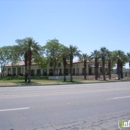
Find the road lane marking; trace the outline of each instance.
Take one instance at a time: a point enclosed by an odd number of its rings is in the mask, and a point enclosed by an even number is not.
[[[29,107],[26,107],[22,108],[16,108],[8,109],[4,109],[0,110],[0,112],[9,111],[13,111],[22,110],[26,110],[31,108]]]
[[[130,98],[130,96],[126,96],[122,97],[118,97],[106,99],[109,100],[115,100],[119,99]]]

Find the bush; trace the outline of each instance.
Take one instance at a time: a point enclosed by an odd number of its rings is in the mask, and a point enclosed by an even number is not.
[[[25,77],[23,76],[8,76],[0,78],[0,80],[24,80]],[[31,79],[38,80],[47,80],[48,78],[48,76],[31,76]]]

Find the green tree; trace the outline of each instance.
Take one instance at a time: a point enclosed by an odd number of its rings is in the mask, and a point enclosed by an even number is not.
[[[111,73],[112,69],[115,65],[115,63],[113,59],[113,52],[109,51],[108,50],[106,57],[106,61],[108,62],[106,62],[108,65],[108,72],[107,70],[108,74],[109,79],[111,79]]]
[[[1,78],[4,72],[4,66],[10,62],[9,57],[10,56],[9,53],[9,48],[11,47],[7,46],[3,46],[5,47],[1,47],[0,50],[0,62],[1,74]]]
[[[44,57],[44,52],[42,50],[38,52],[40,53],[38,54],[34,54],[33,57],[33,61],[38,64],[40,70],[42,67],[42,69],[47,67],[48,61],[46,57]]]
[[[70,80],[72,83],[73,79],[72,72],[73,62],[73,58],[77,56],[80,57],[80,52],[82,51],[78,50],[78,47],[71,45],[69,47],[69,54],[68,52],[70,59]]]
[[[105,48],[107,47],[103,47],[100,49],[100,53],[102,61],[102,68],[103,76],[103,80],[106,80],[105,73],[106,72],[105,70],[105,66],[106,60],[105,62],[107,55],[108,57],[108,51],[109,53],[108,49]]]
[[[18,45],[9,46],[8,54],[9,54],[9,60],[10,60],[12,67],[12,70],[13,70],[13,66],[16,65],[16,63],[18,63],[20,61],[20,49]],[[12,73],[14,75],[14,73]],[[16,73],[15,73],[16,74]]]
[[[124,64],[128,62],[128,58],[126,54],[121,50],[115,50],[117,51],[113,51],[113,59],[115,62],[116,65],[117,63],[117,68],[118,80],[122,79],[123,77],[123,66],[126,65]]]
[[[63,71],[64,75],[64,81],[66,81],[66,69],[67,63],[67,59],[69,59],[69,54],[68,56],[69,52],[69,48],[65,46],[62,46],[62,55],[63,67],[64,73]]]
[[[86,71],[87,65],[87,61],[91,59],[90,58],[88,54],[86,52],[85,54],[81,54],[79,58],[80,61],[84,63],[84,79],[86,79],[86,75],[87,75]]]
[[[99,64],[100,52],[96,50],[95,49],[92,53],[91,51],[91,57],[90,55],[91,59],[94,59],[95,61],[95,80],[99,79],[98,78],[98,72]]]
[[[60,60],[61,62],[62,52],[62,43],[61,45],[57,39],[51,39],[53,40],[49,40],[44,47],[45,53],[49,61],[49,63],[54,63],[52,64],[53,70],[53,74],[55,77],[55,74],[56,68],[59,62]]]
[[[17,39],[16,41],[21,49],[21,54],[24,55],[25,61],[25,82],[27,82],[27,73],[28,75],[28,83],[32,82],[31,81],[31,67],[32,55],[37,54],[38,54],[38,51],[41,50],[41,46],[36,42],[35,41],[33,38],[29,37],[28,37],[24,39]],[[27,66],[28,68],[28,73],[27,70]]]
[[[130,73],[130,53],[127,53],[128,60],[129,64],[129,75]]]

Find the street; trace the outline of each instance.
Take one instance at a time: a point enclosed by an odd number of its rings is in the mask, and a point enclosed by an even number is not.
[[[118,82],[114,83],[80,84],[71,85],[67,85],[35,86],[11,87],[0,87],[0,130],[109,130],[119,130],[118,126],[118,122],[124,119],[126,121],[130,120],[130,82]],[[124,128],[125,130],[130,129],[130,128]]]

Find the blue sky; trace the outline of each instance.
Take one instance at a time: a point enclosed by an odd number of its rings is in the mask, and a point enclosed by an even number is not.
[[[84,53],[92,54],[90,53],[95,49],[99,50],[101,47],[105,47],[112,51],[118,49],[123,50],[125,53],[130,52],[130,0],[63,0],[65,1],[57,0],[0,0],[0,46],[14,45],[16,39],[22,39],[26,37],[32,37],[41,45],[45,45],[48,39],[58,38],[59,42],[67,46],[71,45],[75,45]]]

